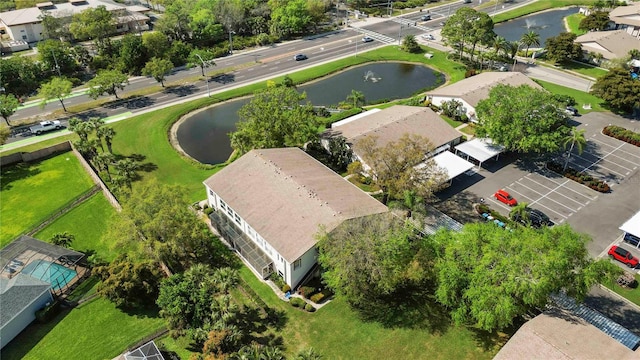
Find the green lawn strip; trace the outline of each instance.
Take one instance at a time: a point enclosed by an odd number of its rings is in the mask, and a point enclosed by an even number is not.
[[[424,329],[415,329],[401,328],[391,329],[374,322],[362,322],[343,300],[334,300],[315,313],[307,313],[294,308],[277,297],[269,287],[257,279],[251,271],[244,267],[240,271],[242,277],[260,296],[268,305],[284,312],[287,320],[281,331],[274,334],[282,336],[287,353],[291,355],[305,348],[312,347],[316,349],[327,359],[409,359],[413,358],[434,359],[490,359],[496,354],[497,348],[485,350],[477,343],[474,332],[462,327],[452,327],[440,334],[433,334]]]
[[[570,31],[578,36],[579,36],[584,34],[588,32],[585,30],[579,29],[580,21],[586,17],[582,14],[578,13],[567,16],[565,19]]]
[[[106,199],[103,193],[99,192],[94,195],[89,199],[76,207],[37,233],[36,232],[35,237],[42,240],[49,239],[56,233],[60,233],[66,231],[75,236],[75,240],[72,244],[73,249],[86,253],[96,252],[104,261],[111,261],[117,256],[118,252],[114,250],[105,235],[109,224],[116,211],[113,207]]]
[[[155,340],[154,341],[159,348],[163,350],[177,354],[180,359],[185,360],[189,360],[194,352],[187,349],[191,346],[189,339],[185,337],[180,337],[175,339],[167,335]]]
[[[164,325],[163,319],[159,318],[156,311],[141,312],[134,314],[129,314],[118,309],[107,300],[100,297],[72,310],[65,310],[49,322],[45,324],[34,323],[28,327],[8,345],[2,351],[2,360],[26,359],[110,359],[115,357],[126,349],[150,334],[161,329]]]
[[[603,106],[603,100],[595,96],[588,93],[570,88],[540,80],[535,79],[535,81],[548,91],[555,94],[568,95],[573,97],[577,103],[576,108],[582,115],[593,111],[597,112],[608,111]],[[591,108],[590,110],[582,108],[586,104],[590,104]]]
[[[545,10],[554,8],[583,5],[594,5],[598,0],[538,0],[527,5],[495,15],[493,18],[494,23],[498,23]]]
[[[640,286],[636,286],[635,288],[626,288],[622,287],[616,283],[603,283],[604,286],[630,301],[639,306],[640,306]],[[636,274],[634,276],[637,282],[640,284],[640,276]]]
[[[59,209],[93,186],[91,179],[71,152],[67,152],[38,162],[28,163],[22,163],[2,168],[2,189],[0,193],[2,200],[0,206],[0,217],[2,221],[2,232],[0,236],[0,246],[4,246],[19,235],[36,226]]]
[[[575,61],[570,62],[562,64],[563,69],[572,71],[582,75],[597,79],[598,78],[608,73],[608,70],[584,63]]]

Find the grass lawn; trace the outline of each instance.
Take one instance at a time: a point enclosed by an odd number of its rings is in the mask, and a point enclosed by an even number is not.
[[[606,283],[602,284],[611,290],[627,299],[635,304],[640,306],[640,285],[634,288],[630,289],[621,287],[616,283]],[[634,274],[636,281],[640,284],[640,275]]]
[[[342,300],[334,300],[315,313],[307,313],[292,307],[278,298],[268,286],[260,281],[244,266],[240,272],[242,277],[270,307],[283,311],[287,320],[282,330],[274,334],[282,336],[287,354],[292,355],[305,348],[312,347],[320,352],[324,359],[490,359],[498,352],[498,347],[490,341],[487,349],[479,343],[485,339],[480,339],[475,332],[463,327],[450,326],[445,331],[436,334],[424,329],[398,328],[386,328],[375,322],[365,322],[359,319],[356,313]]]
[[[494,23],[498,23],[545,10],[553,8],[565,7],[575,5],[591,5],[596,3],[596,0],[538,0],[527,5],[508,11],[498,14],[492,18]]]
[[[579,29],[580,21],[586,17],[582,14],[578,13],[575,14],[573,14],[566,17],[566,23],[569,28],[570,31],[578,36],[585,34],[588,31]]]
[[[21,163],[14,166],[3,167],[1,171],[2,181],[0,193],[0,217],[2,221],[2,231],[0,235],[0,246],[4,246],[17,236],[36,226],[57,210],[65,205],[92,187],[93,183],[82,167],[77,159],[70,151],[35,163]]]
[[[573,97],[577,102],[576,109],[578,109],[579,113],[584,114],[594,111],[599,112],[608,110],[603,107],[603,100],[597,97],[585,92],[566,87],[536,79],[535,81],[548,91],[555,94],[569,95]],[[584,104],[591,104],[591,110],[587,110],[583,108]]]
[[[105,235],[107,231],[108,225],[116,211],[106,199],[102,192],[98,192],[89,199],[55,221],[34,235],[39,239],[49,239],[56,233],[67,231],[76,237],[71,246],[76,250],[87,253],[95,252],[104,260],[109,261],[113,260],[117,255],[116,251],[112,249]]]
[[[164,321],[158,317],[156,311],[149,311],[145,313],[129,314],[117,309],[109,300],[98,298],[72,310],[65,310],[49,322],[45,324],[34,323],[28,327],[10,343],[2,349],[1,357],[3,360],[22,359],[109,359],[113,358],[143,338],[163,327]]]
[[[600,68],[596,66],[591,65],[580,62],[573,61],[573,62],[566,63],[561,65],[563,69],[569,70],[596,79],[608,73],[607,69]]]

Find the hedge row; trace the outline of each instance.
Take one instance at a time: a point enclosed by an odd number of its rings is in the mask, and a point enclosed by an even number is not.
[[[551,161],[547,163],[547,168],[570,179],[587,186],[594,190],[599,192],[606,193],[610,192],[610,187],[602,180],[593,178],[592,176],[584,172],[580,172],[570,167],[567,167],[566,170],[563,170],[563,165],[559,163]]]
[[[315,307],[302,299],[297,297],[293,297],[288,300],[293,307],[300,308],[308,312],[315,312]]]
[[[640,133],[637,133],[619,126],[612,125],[606,126],[603,130],[603,134],[617,139],[639,147],[640,147]]]

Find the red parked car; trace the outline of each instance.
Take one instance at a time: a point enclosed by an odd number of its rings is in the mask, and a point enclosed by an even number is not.
[[[518,204],[517,203],[516,199],[512,197],[509,193],[502,189],[497,191],[494,195],[494,196],[497,200],[502,202],[510,206],[514,206]]]
[[[634,268],[638,266],[639,262],[638,258],[634,257],[630,252],[623,248],[618,246],[613,245],[608,252],[608,255],[612,258],[623,263],[628,266]]]

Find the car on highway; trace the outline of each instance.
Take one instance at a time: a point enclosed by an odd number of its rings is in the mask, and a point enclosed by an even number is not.
[[[544,226],[553,226],[554,224],[546,214],[541,211],[536,209],[527,208],[524,209],[527,213],[526,217],[522,217],[521,215],[517,213],[512,215],[512,220],[520,223],[526,226],[530,225],[532,227],[536,228],[540,228]]]
[[[373,42],[374,40],[374,39],[368,36],[364,36],[362,39],[362,42],[366,43],[370,42]]]
[[[300,61],[308,59],[308,57],[304,54],[298,54],[294,55],[294,60],[296,61]]]
[[[493,195],[497,200],[506,204],[509,206],[513,206],[517,205],[517,200],[511,196],[508,192],[502,189],[500,189]]]
[[[428,21],[432,19],[430,14],[425,14],[427,15],[422,15],[421,17],[421,21]]]
[[[639,262],[638,258],[634,257],[629,251],[619,246],[613,245],[608,252],[609,257],[623,263],[629,267],[633,268],[637,267]]]
[[[422,36],[423,39],[433,41],[435,40],[435,36],[431,34],[426,34]]]

